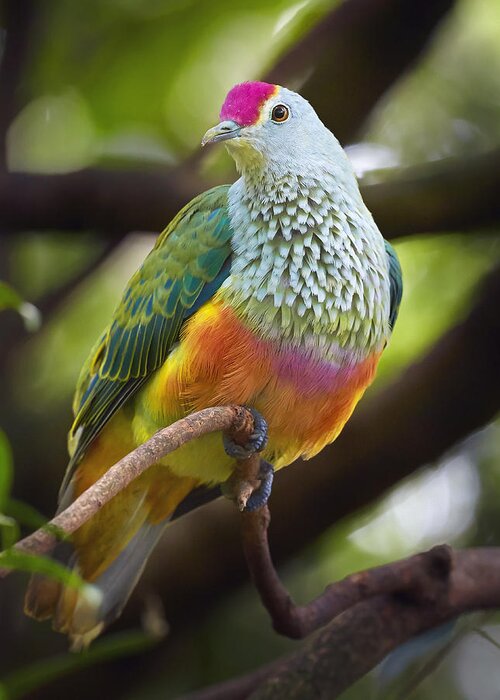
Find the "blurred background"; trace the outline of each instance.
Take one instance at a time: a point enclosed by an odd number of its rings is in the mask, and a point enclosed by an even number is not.
[[[237,81],[264,78],[300,90],[346,147],[360,178],[365,199],[384,235],[394,242],[403,267],[405,291],[399,321],[376,380],[340,440],[305,468],[297,464],[277,479],[272,499],[271,547],[287,585],[299,601],[307,601],[335,578],[445,542],[458,546],[500,544],[500,236],[500,2],[494,0],[90,0],[86,2],[2,0],[0,18],[0,504],[3,545],[53,513],[66,458],[65,435],[71,420],[71,397],[79,369],[118,300],[125,283],[152,246],[157,233],[190,197],[215,183],[234,180],[235,172],[223,148],[200,154],[200,136],[215,122],[226,91]],[[21,613],[26,575],[16,574],[0,582],[0,698],[100,697],[165,700],[257,667],[297,645],[275,635],[246,574],[238,539],[237,520],[229,503],[215,503],[178,522],[166,534],[123,616],[85,657],[67,654],[65,640]],[[444,643],[437,633],[399,651],[345,694],[345,699],[498,700],[500,684],[500,630],[495,617],[463,619]],[[307,488],[315,463],[330,475],[323,489]],[[161,639],[151,631],[169,625]]]

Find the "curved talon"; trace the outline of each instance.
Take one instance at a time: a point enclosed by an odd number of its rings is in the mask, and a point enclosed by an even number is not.
[[[250,512],[258,509],[267,504],[269,498],[271,494],[274,475],[274,469],[272,465],[264,460],[261,460],[261,464],[259,474],[259,478],[261,481],[259,488],[254,491],[248,500],[246,505],[245,510]]]
[[[240,445],[234,442],[227,434],[223,433],[223,441],[225,452],[231,457],[237,459],[247,459],[252,455],[262,450],[266,446],[268,437],[268,429],[267,422],[259,412],[254,409],[249,407],[245,407],[252,415],[254,419],[254,430],[245,445]]]

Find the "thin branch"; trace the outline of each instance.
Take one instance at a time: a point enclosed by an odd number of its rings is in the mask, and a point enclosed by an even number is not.
[[[242,513],[242,537],[245,555],[251,576],[263,603],[270,614],[275,631],[291,638],[303,639],[345,611],[363,600],[383,594],[404,591],[419,599],[435,597],[434,579],[450,569],[451,565],[450,547],[436,547],[424,554],[419,554],[411,558],[351,575],[339,582],[329,585],[321,595],[305,605],[296,605],[280,580],[272,562],[267,535],[270,518],[269,509],[265,507],[255,512]]]
[[[292,637],[303,637],[323,627],[299,652],[238,681],[194,696],[200,700],[212,697],[249,697],[255,700],[312,700],[318,693],[332,700],[380,661],[387,652],[411,636],[467,611],[492,608],[500,605],[498,578],[500,574],[500,548],[468,550],[453,554],[450,548],[442,546],[404,560],[355,574],[327,588],[323,594],[306,606],[296,606],[281,583],[272,563],[267,538],[269,511],[265,506],[260,512],[242,514],[243,543],[250,570],[264,604],[270,613],[276,629]],[[192,440],[212,431],[229,431],[235,441],[245,442],[254,428],[252,414],[243,407],[228,406],[205,409],[189,416],[160,431],[113,466],[92,486],[49,523],[50,527],[41,529],[15,545],[20,551],[42,553],[51,550],[56,542],[55,529],[69,535],[86,522],[112,498],[162,457]],[[254,488],[260,460],[255,456],[239,464],[239,489],[247,490],[247,495],[236,499],[242,508]]]
[[[251,433],[253,426],[253,417],[247,409],[236,406],[224,406],[204,409],[192,414],[157,432],[152,437],[109,468],[104,475],[78,497],[63,511],[57,515],[44,527],[36,531],[17,543],[14,548],[24,552],[42,554],[51,551],[57,542],[56,532],[69,536],[85,523],[94,515],[110,500],[150,467],[166,455],[192,440],[208,433],[216,431],[228,431],[236,441],[242,440]],[[252,479],[258,469],[253,460],[245,460],[247,466],[241,468],[240,478],[244,489],[249,472]],[[248,488],[240,504],[244,507],[251,492]],[[9,572],[4,570],[3,576]]]

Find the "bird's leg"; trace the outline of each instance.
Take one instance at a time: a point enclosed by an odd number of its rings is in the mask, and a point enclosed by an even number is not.
[[[244,441],[238,440],[238,436],[223,434],[225,452],[238,461],[233,473],[221,486],[222,493],[235,502],[241,511],[246,510],[253,511],[265,505],[270,495],[274,473],[272,465],[260,459],[259,453],[267,444],[267,424],[264,418],[253,408],[247,408],[253,418],[253,430],[249,437],[245,436]]]
[[[263,450],[267,443],[268,435],[268,428],[267,423],[261,414],[253,408],[245,407],[252,415],[254,420],[254,429],[245,444],[241,445],[234,441],[231,436],[225,433],[223,435],[223,442],[226,453],[231,457],[239,460],[246,459],[255,454]]]
[[[248,499],[244,510],[249,512],[254,511],[266,505],[271,494],[274,475],[274,468],[270,463],[262,459],[261,458],[259,472],[260,486],[255,490],[252,493]]]

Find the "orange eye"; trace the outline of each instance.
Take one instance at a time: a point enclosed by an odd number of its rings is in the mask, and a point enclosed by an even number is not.
[[[289,118],[290,112],[287,106],[282,104],[274,105],[271,116],[272,121],[279,123],[285,122]]]

